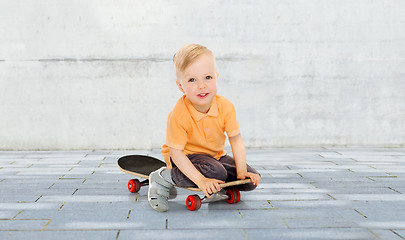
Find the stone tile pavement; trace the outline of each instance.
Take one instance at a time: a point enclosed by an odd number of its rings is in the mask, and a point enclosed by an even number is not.
[[[116,160],[121,156],[133,154],[146,154],[161,158],[158,151],[0,151],[0,239],[110,239],[301,239],[405,239],[405,148],[279,148],[274,149],[251,149],[247,151],[248,162],[262,173],[262,182],[254,192],[242,192],[242,201],[232,205],[222,202],[204,204],[200,210],[193,212],[187,210],[185,206],[186,195],[194,193],[183,189],[177,190],[177,196],[170,199],[170,210],[165,213],[157,213],[148,206],[146,186],[137,194],[129,193],[126,185],[131,176],[123,173],[116,167]]]

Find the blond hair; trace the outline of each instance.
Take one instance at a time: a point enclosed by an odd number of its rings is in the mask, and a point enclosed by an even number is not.
[[[209,54],[213,56],[214,58],[214,55],[211,50],[210,50],[204,46],[197,44],[189,44],[180,48],[177,52],[173,57],[173,62],[176,69],[176,76],[179,76],[179,73],[183,73],[187,67],[193,63],[197,58],[204,54]]]

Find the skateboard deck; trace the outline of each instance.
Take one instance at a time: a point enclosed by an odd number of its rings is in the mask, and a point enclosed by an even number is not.
[[[117,164],[120,170],[128,174],[134,175],[141,178],[147,179],[141,182],[137,179],[133,179],[129,180],[128,185],[128,190],[133,193],[140,191],[141,186],[145,186],[149,185],[149,174],[158,169],[167,165],[164,162],[156,158],[150,156],[140,155],[127,155],[129,156],[124,156],[118,159]],[[221,189],[228,188],[226,191],[222,190],[214,194],[209,198],[205,197],[201,199],[198,195],[191,195],[187,197],[186,201],[186,205],[189,210],[196,210],[201,207],[201,203],[205,203],[217,201],[222,200],[227,200],[228,203],[235,203],[239,202],[240,198],[240,193],[237,188],[231,189],[230,187],[248,183],[252,180],[248,179],[245,179],[243,180],[239,180],[223,183],[225,184],[220,184]],[[191,188],[184,188],[193,191],[202,191],[198,188],[189,187]]]

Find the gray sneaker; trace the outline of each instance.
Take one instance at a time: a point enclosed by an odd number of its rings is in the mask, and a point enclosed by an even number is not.
[[[161,176],[160,172],[166,168],[167,167],[163,167],[153,172],[149,175],[149,181],[148,200],[151,207],[155,210],[160,212],[164,212],[168,210],[168,199],[170,195],[170,190],[173,186],[174,185],[167,181]]]

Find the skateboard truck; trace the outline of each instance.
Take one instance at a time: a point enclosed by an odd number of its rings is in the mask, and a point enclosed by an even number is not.
[[[186,206],[190,211],[194,211],[200,209],[202,203],[207,203],[225,200],[230,204],[238,203],[240,200],[240,193],[239,189],[235,188],[225,190],[223,189],[220,191],[211,195],[210,198],[209,198],[205,196],[201,199],[198,194],[189,195],[186,200]]]
[[[128,189],[131,193],[135,193],[139,191],[142,185],[143,186],[147,186],[149,185],[149,181],[150,180],[146,179],[141,182],[137,179],[132,179],[128,181]]]

